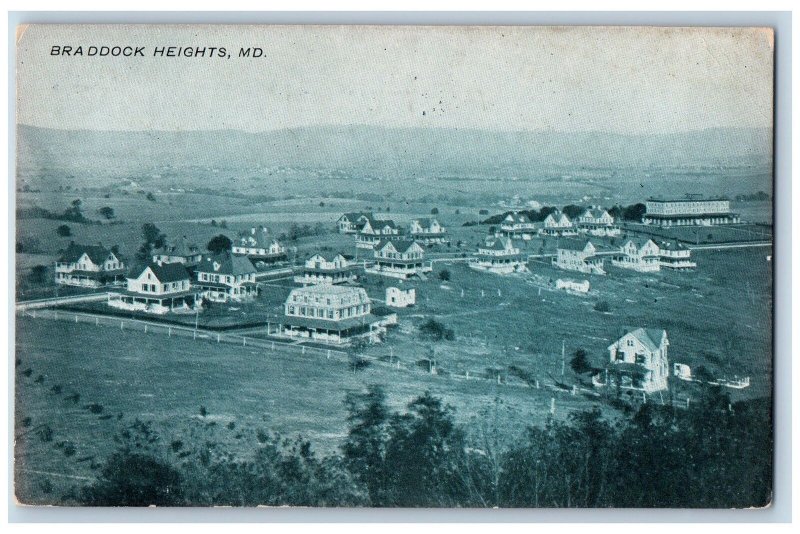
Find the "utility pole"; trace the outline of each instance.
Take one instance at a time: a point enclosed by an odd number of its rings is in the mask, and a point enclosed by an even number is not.
[[[565,340],[562,340],[562,360],[561,375],[564,376],[565,372]]]

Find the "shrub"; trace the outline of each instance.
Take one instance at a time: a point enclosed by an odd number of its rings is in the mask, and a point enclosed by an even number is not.
[[[610,306],[607,301],[598,301],[594,306],[595,311],[606,313],[610,311]]]
[[[439,279],[442,281],[449,281],[451,278],[451,274],[449,270],[445,269],[443,269],[443,270],[439,272]]]
[[[63,224],[58,227],[56,231],[59,236],[64,237],[68,237],[72,235],[72,234],[71,230],[69,226],[65,224]]]
[[[418,328],[423,338],[429,339],[433,341],[439,341],[443,339],[450,340],[454,340],[455,338],[454,331],[434,319],[430,319]]]

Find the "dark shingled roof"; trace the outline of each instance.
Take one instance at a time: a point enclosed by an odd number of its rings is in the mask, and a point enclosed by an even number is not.
[[[112,252],[101,245],[83,245],[71,243],[63,253],[58,262],[67,263],[72,263],[77,262],[84,253],[88,255],[92,262],[96,264],[103,264]]]
[[[236,275],[249,274],[257,272],[251,261],[247,257],[243,256],[233,255],[228,250],[219,254],[204,256],[196,270],[199,272],[230,275]],[[217,267],[215,270],[215,263]]]
[[[190,279],[190,276],[184,265],[178,262],[174,263],[163,263],[160,265],[157,263],[151,262],[146,264],[140,265],[131,270],[129,278],[138,278],[145,269],[149,268],[161,283],[166,283]]]
[[[380,250],[389,243],[392,243],[399,253],[403,253],[407,251],[416,241],[407,239],[396,239],[381,239],[374,247],[375,250]]]

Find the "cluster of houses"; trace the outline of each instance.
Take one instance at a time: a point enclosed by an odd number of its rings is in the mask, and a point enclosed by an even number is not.
[[[108,306],[158,314],[200,311],[204,299],[213,302],[244,301],[258,295],[257,268],[286,261],[288,250],[263,227],[254,227],[238,236],[226,251],[210,254],[181,238],[154,250],[149,259],[129,269],[115,248],[71,243],[55,264],[55,283],[94,288],[109,287]],[[504,274],[527,272],[527,260],[514,240],[529,240],[536,235],[558,238],[553,265],[563,270],[589,274],[606,274],[606,264],[645,273],[663,269],[693,269],[690,250],[677,242],[656,242],[651,239],[628,238],[619,246],[610,246],[605,238],[620,236],[620,228],[607,210],[592,206],[573,221],[561,211],[550,212],[540,224],[530,221],[524,213],[509,213],[500,225],[500,229],[482,244],[468,261],[469,267],[477,271]],[[329,343],[345,343],[357,336],[377,341],[386,328],[387,320],[372,313],[371,303],[364,288],[357,285],[356,264],[345,255],[316,253],[307,259],[293,280],[301,286],[292,290],[284,305],[284,322],[279,333],[292,337],[303,337]],[[375,218],[371,212],[344,213],[336,223],[339,232],[353,235],[357,249],[372,249],[372,259],[362,265],[366,273],[400,280],[425,279],[433,264],[425,258],[427,245],[446,243],[447,231],[435,217],[414,219],[404,228],[391,220]],[[645,330],[618,342],[611,361],[641,365],[639,352],[630,357],[631,348],[648,351],[647,362],[659,360],[661,351],[666,362],[666,334],[658,341]],[[685,224],[686,210],[701,218],[716,210],[721,213],[726,205],[699,205],[693,200],[668,205],[669,213],[660,214],[656,207],[653,217],[673,224]],[[403,308],[416,303],[415,289],[386,288],[385,302],[388,307]],[[644,389],[661,387],[661,363],[640,378],[633,378],[625,385],[645,383]],[[559,280],[559,289],[575,293],[589,292],[588,281]],[[723,217],[712,222],[731,220]]]
[[[639,272],[656,272],[663,268],[675,270],[687,270],[696,268],[696,263],[691,260],[691,250],[678,242],[664,241],[658,244],[650,238],[632,238],[625,240],[620,247],[613,247],[601,241],[589,239],[564,239],[559,242],[555,257],[551,260],[554,266],[561,269],[589,274],[605,274],[605,259],[609,260],[612,266],[633,270]]]
[[[616,224],[613,216],[605,209],[597,207],[589,207],[574,222],[564,213],[558,210],[548,214],[541,223],[532,222],[524,213],[509,213],[501,223],[497,235],[515,239],[530,240],[537,235],[561,237],[577,236],[582,234],[600,237],[610,237],[619,236],[621,232],[620,227]]]
[[[407,229],[399,226],[392,219],[378,219],[370,212],[344,213],[337,221],[337,228],[340,233],[355,235],[356,248],[373,249],[381,240],[386,238],[401,237],[418,242],[423,245],[441,244],[446,241],[446,230],[436,218],[419,218],[411,220]]]

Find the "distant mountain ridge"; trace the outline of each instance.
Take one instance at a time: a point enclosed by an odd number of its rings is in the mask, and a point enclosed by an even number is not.
[[[18,163],[23,170],[58,169],[79,172],[83,169],[140,170],[166,166],[204,166],[228,168],[262,166],[266,167],[283,166],[306,168],[365,168],[389,174],[428,173],[499,169],[533,169],[543,166],[588,167],[706,166],[770,165],[772,158],[772,131],[765,128],[717,128],[679,133],[628,135],[598,132],[556,132],[536,131],[504,132],[463,129],[386,128],[375,126],[315,126],[254,133],[231,130],[173,132],[169,131],[136,132],[59,130],[20,125],[17,130]]]

